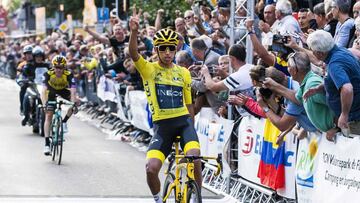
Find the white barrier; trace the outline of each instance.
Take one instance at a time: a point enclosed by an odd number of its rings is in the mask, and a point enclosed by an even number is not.
[[[299,142],[299,148],[292,132],[286,135],[283,165],[285,165],[285,187],[276,191],[281,196],[292,199],[296,197],[298,202],[337,202],[341,201],[348,202],[359,202],[356,197],[360,197],[360,142],[359,138],[349,139],[338,134],[336,144],[320,138],[325,138],[324,134],[309,133],[309,137]],[[243,118],[238,129],[238,174],[242,177],[238,179],[230,178],[230,194],[226,193],[226,175],[214,177],[214,169],[207,166],[203,172],[204,180],[204,186],[216,193],[231,196],[237,200],[246,202],[250,201],[263,202],[275,202],[272,195],[272,191],[262,185],[258,176],[258,171],[264,136],[264,120],[249,116]],[[233,121],[224,119],[219,117],[209,108],[202,108],[201,112],[195,117],[195,127],[198,134],[201,147],[201,151],[203,155],[215,156],[220,152],[226,155],[226,144],[231,134],[233,126]],[[131,123],[136,127],[146,131],[151,132],[148,122],[146,107],[146,97],[143,91],[130,91],[127,98],[132,116]],[[112,98],[112,91],[99,93],[105,98]],[[224,164],[227,175],[230,171],[228,165]],[[103,85],[111,84],[103,81]],[[294,163],[297,155],[297,164]],[[296,191],[295,188],[295,176],[296,178]],[[225,164],[227,159],[223,158]],[[326,196],[323,195],[326,190]]]
[[[325,135],[319,136],[320,135],[311,134],[311,136],[301,141],[299,147],[299,155],[297,163],[297,170],[296,174],[297,178],[297,184],[298,202],[359,202],[360,192],[360,142],[359,138],[348,138],[338,135],[336,139],[336,144],[325,139]]]

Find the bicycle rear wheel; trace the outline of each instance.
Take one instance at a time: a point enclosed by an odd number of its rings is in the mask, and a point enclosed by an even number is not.
[[[202,203],[201,190],[197,183],[196,182],[192,180],[187,183],[188,190],[187,197],[187,203]]]
[[[162,198],[164,198],[167,194],[170,188],[170,186],[174,181],[175,177],[174,174],[170,173],[168,173],[164,182],[163,192],[162,194]],[[175,188],[173,188],[169,196],[166,200],[167,201],[162,201],[165,203],[177,203],[180,201],[176,201],[176,193]]]

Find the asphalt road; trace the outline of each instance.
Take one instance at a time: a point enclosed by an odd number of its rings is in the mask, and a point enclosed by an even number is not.
[[[18,87],[13,81],[0,77],[0,202],[44,202],[48,201],[57,202],[96,202],[102,200],[109,202],[152,202],[151,194],[146,184],[145,171],[145,153],[140,151],[126,143],[106,139],[106,135],[92,125],[73,117],[68,122],[69,132],[65,137],[62,165],[58,165],[51,161],[51,158],[43,155],[44,139],[38,135],[33,134],[29,126],[21,127],[21,118],[19,114]],[[215,196],[206,191],[202,195],[213,198]],[[209,200],[203,202],[214,202]]]

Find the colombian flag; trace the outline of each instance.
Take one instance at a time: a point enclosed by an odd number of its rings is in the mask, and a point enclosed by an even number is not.
[[[281,132],[271,123],[269,119],[266,119],[264,130],[264,137],[262,147],[261,156],[261,160],[259,165],[258,174],[257,176],[259,177],[262,184],[267,186],[275,190],[281,188],[285,186],[285,169],[284,165],[285,161],[285,141],[279,146],[275,143],[278,136]]]

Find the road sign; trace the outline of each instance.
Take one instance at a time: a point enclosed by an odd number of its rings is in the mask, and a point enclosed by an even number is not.
[[[70,28],[69,27],[66,21],[64,22],[63,23],[59,25],[59,30],[63,32],[63,33],[68,32],[66,31]]]
[[[97,9],[98,15],[98,23],[102,23],[106,22],[105,23],[109,22],[110,15],[109,14],[109,8],[107,7],[103,7],[105,8],[99,8]]]

